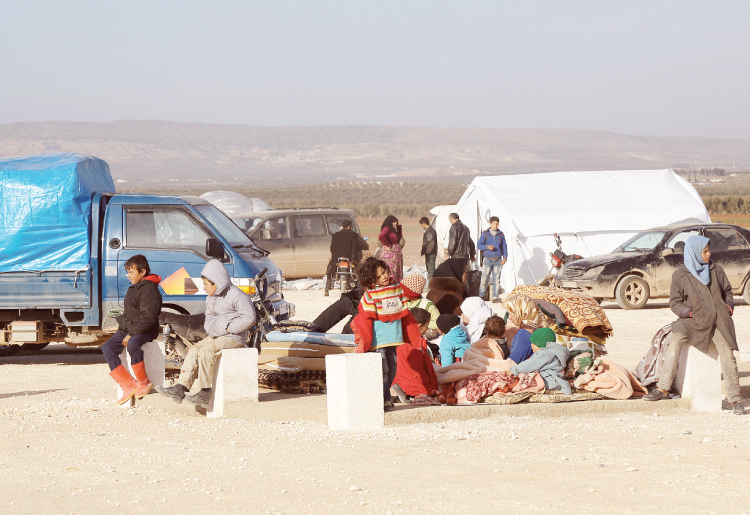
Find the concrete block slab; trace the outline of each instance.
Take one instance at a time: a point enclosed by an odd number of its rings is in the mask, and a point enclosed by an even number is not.
[[[681,352],[678,369],[675,377],[674,386],[682,397],[690,400],[691,409],[701,411],[716,411],[720,412],[722,408],[721,367],[716,347],[711,343],[708,349],[708,353],[704,353],[698,350],[691,345],[684,345]]]
[[[336,430],[367,430],[382,427],[384,423],[382,369],[382,359],[379,353],[365,353],[363,354],[347,354],[329,355],[325,357],[328,420],[329,428]]]
[[[160,338],[142,345],[147,376],[154,386],[164,386],[165,378],[165,348],[164,343]],[[123,365],[134,378],[134,374],[131,365],[130,356],[125,347],[124,347],[120,357]],[[127,408],[135,406],[135,398],[131,398],[129,401],[119,406]],[[118,400],[122,395],[122,389],[118,386],[116,387]]]
[[[241,348],[237,349],[222,349],[214,367],[212,383],[212,397],[206,414],[208,418],[218,418],[223,416],[225,403],[240,400],[258,402],[258,351],[254,348]]]

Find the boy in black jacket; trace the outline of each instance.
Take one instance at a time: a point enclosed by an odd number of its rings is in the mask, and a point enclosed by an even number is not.
[[[139,399],[143,397],[150,391],[152,384],[146,375],[142,345],[154,339],[159,333],[159,316],[162,304],[162,297],[158,287],[161,277],[151,273],[147,259],[142,255],[134,255],[125,262],[128,278],[132,284],[126,294],[124,302],[124,313],[117,318],[119,326],[114,335],[103,345],[102,350],[111,371],[110,375],[119,385],[124,395],[118,400],[118,404],[123,404],[134,396]],[[136,377],[134,379],[122,364],[119,357],[125,345],[131,358],[131,367]]]

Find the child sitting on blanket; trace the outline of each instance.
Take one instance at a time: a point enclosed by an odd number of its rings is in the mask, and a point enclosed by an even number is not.
[[[535,372],[539,372],[545,384],[545,388],[552,390],[560,390],[567,395],[572,393],[571,385],[564,377],[564,372],[570,352],[567,348],[556,343],[556,336],[553,330],[549,328],[541,328],[534,331],[530,338],[530,342],[533,355],[523,362],[511,367],[511,373],[517,376],[522,373],[529,374]]]
[[[437,323],[439,332],[442,336],[440,339],[440,357],[441,365],[445,367],[457,361],[461,361],[465,351],[471,346],[466,334],[460,326],[460,317],[450,314],[443,314],[438,319]]]
[[[413,397],[435,394],[438,388],[437,377],[431,359],[431,353],[428,348],[426,339],[422,337],[419,346],[411,345],[402,345],[397,348],[397,370],[395,379],[391,387],[402,403],[410,403]],[[420,333],[423,337],[429,328],[431,316],[427,310],[420,308],[409,309],[419,328]]]
[[[367,258],[360,267],[359,280],[365,290],[358,308],[359,313],[353,320],[352,325],[357,345],[355,352],[361,353],[371,351],[378,352],[381,356],[383,364],[383,394],[385,411],[392,411],[394,407],[391,398],[390,388],[395,378],[397,369],[397,347],[409,342],[412,347],[419,349],[421,345],[421,336],[415,320],[404,304],[407,299],[400,284],[394,280],[386,263],[374,258]]]

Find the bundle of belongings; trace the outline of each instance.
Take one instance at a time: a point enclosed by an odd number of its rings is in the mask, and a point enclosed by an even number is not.
[[[347,335],[301,331],[291,332],[273,331],[266,334],[267,341],[262,342],[259,356],[258,369],[259,384],[271,389],[289,393],[325,393],[325,356],[330,354],[353,353],[355,346],[353,335]]]
[[[538,286],[519,286],[505,299],[504,306],[510,316],[503,339],[481,338],[464,351],[461,361],[448,364],[436,370],[440,387],[439,400],[448,404],[512,404],[520,402],[564,402],[595,399],[624,399],[643,396],[647,391],[635,376],[624,367],[605,357],[606,351],[603,344],[612,333],[612,327],[605,313],[594,299],[585,294]],[[506,342],[511,352],[507,357],[502,349]],[[575,338],[585,340],[579,344]]]

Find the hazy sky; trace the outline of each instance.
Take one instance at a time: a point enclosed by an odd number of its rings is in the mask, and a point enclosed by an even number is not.
[[[750,139],[750,2],[744,1],[449,1],[264,1],[67,1],[0,0],[0,123],[59,120],[74,121],[154,120],[261,125],[323,125],[342,124],[522,128],[568,128],[602,130],[638,135],[727,137]]]

